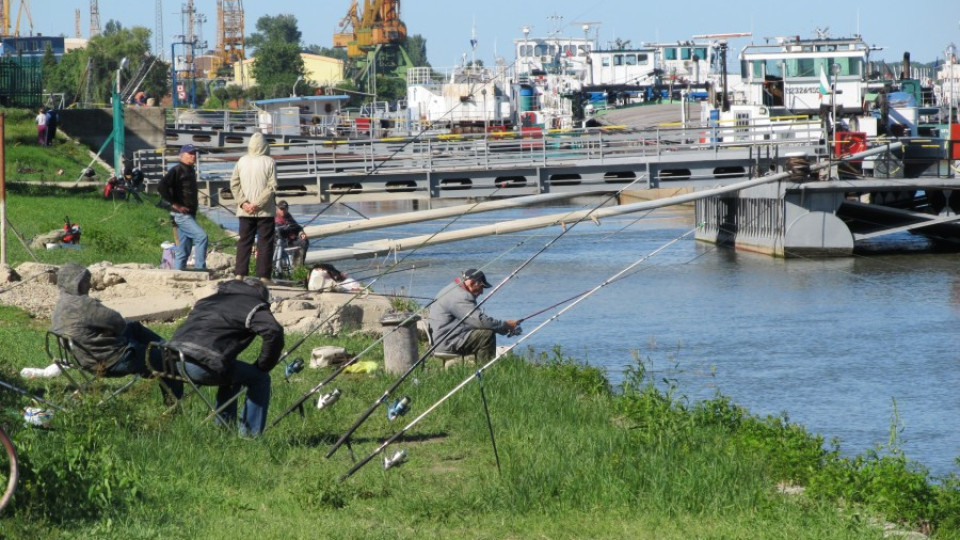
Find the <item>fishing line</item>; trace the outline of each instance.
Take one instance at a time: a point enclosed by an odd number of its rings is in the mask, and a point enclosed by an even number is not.
[[[695,232],[696,227],[671,240],[650,253],[646,254],[583,294],[573,303],[556,313],[502,351],[476,371],[474,375],[469,376],[393,435],[383,442],[365,458],[355,464],[343,475],[339,479],[340,483],[344,481],[378,455],[388,446],[404,435],[409,430],[473,380],[481,377],[482,373],[519,345],[565,313],[596,292],[616,281],[645,261]]]
[[[365,349],[343,364],[329,376],[312,388],[272,422],[269,427],[273,427],[291,412],[296,409],[302,410],[302,404],[314,394],[320,391],[324,385],[330,382],[345,369],[356,362],[365,353],[381,342],[389,335],[403,327],[415,317],[417,313],[413,313],[402,321],[390,332],[386,333]],[[340,305],[330,316],[320,322],[289,349],[283,353],[278,361],[283,361],[309,337],[335,316],[345,307],[361,295],[364,291],[359,291],[345,303]],[[387,271],[400,265],[403,261],[429,242],[434,237],[456,222],[461,216],[465,215],[473,208],[482,202],[478,200],[475,204],[447,223],[436,232],[425,240],[422,244],[409,251],[399,260],[367,285],[371,285],[381,278]],[[501,183],[491,195],[504,188],[507,183]],[[289,369],[289,364],[285,364],[287,369]]]
[[[406,148],[410,145],[420,141],[429,130],[430,128],[424,127],[417,133],[395,149],[394,151],[374,164],[373,168],[367,172],[358,181],[362,181],[375,175],[382,165],[390,161]],[[312,223],[331,207],[336,204],[345,196],[354,191],[348,188],[308,220],[304,222],[304,226]],[[477,88],[473,88],[466,96],[461,97],[461,100],[442,114],[435,122],[445,119],[470,99],[464,99],[464,97],[472,99],[477,92]],[[504,71],[511,68],[517,63],[519,58],[505,68]],[[373,157],[374,145],[370,143],[371,157]],[[371,134],[374,128],[371,125]],[[485,79],[486,82],[493,79]]]
[[[560,233],[556,235],[541,248],[523,262],[501,281],[481,300],[442,335],[434,338],[432,343],[425,353],[391,384],[384,392],[333,445],[325,455],[329,459],[340,446],[347,442],[351,435],[372,415],[374,411],[390,397],[391,393],[403,383],[436,349],[452,332],[468,318],[476,312],[506,284],[537,257],[543,253],[575,227],[589,217],[605,204],[641,180],[637,178],[616,192],[611,194],[569,226],[564,225]],[[461,282],[455,282],[442,291],[441,295],[451,290],[452,286],[461,286]],[[571,211],[568,215],[575,212]]]

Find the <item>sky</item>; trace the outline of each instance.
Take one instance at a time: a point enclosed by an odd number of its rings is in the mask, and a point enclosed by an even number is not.
[[[751,32],[753,37],[730,40],[731,51],[738,52],[745,44],[764,42],[764,38],[786,36],[815,37],[816,28],[827,29],[832,37],[846,37],[859,32],[868,44],[884,48],[871,54],[872,59],[899,62],[908,51],[913,61],[927,62],[944,57],[944,50],[952,43],[960,47],[960,1],[898,0],[808,0],[801,2],[772,2],[768,0],[653,2],[634,0],[486,0],[477,3],[460,0],[405,0],[400,3],[400,15],[410,35],[419,34],[426,38],[429,62],[435,67],[450,67],[473,55],[489,66],[496,54],[513,61],[512,41],[522,36],[522,26],[530,26],[530,36],[561,35],[583,37],[583,23],[591,23],[590,37],[598,36],[601,47],[616,39],[630,40],[632,44],[686,40],[697,34]],[[247,0],[243,2],[248,36],[261,16],[295,15],[305,45],[331,46],[332,36],[350,6],[350,0]],[[74,36],[76,23],[75,12],[80,9],[82,37],[89,37],[89,0],[28,0],[36,34]],[[140,26],[156,29],[156,0],[98,0],[101,26],[114,19],[125,27]],[[187,0],[161,0],[165,57],[175,34],[182,34],[181,11]],[[216,45],[217,0],[194,0],[195,11],[207,16],[202,35],[211,49]],[[26,17],[21,17],[21,36],[28,33]],[[479,44],[474,52],[469,44],[473,32]],[[10,0],[14,13],[21,0]]]

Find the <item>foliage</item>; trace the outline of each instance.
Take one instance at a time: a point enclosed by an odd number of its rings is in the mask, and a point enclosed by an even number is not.
[[[124,28],[119,22],[112,20],[106,24],[104,32],[90,39],[85,48],[73,50],[63,55],[57,65],[44,67],[44,82],[46,91],[66,93],[69,103],[84,99],[82,88],[87,87],[87,93],[93,103],[107,104],[116,85],[116,75],[122,58],[129,58],[129,69],[120,76],[129,78],[138,73],[142,67],[151,66],[139,88],[154,96],[164,96],[169,90],[169,64],[159,60],[150,51],[151,32],[148,28],[136,26],[129,29]]]
[[[255,27],[257,31],[246,38],[245,42],[246,46],[258,50],[266,44],[276,42],[294,44],[299,47],[302,35],[298,28],[297,18],[290,14],[282,14],[275,16],[264,15],[258,19]]]
[[[285,97],[289,96],[297,79],[305,75],[304,63],[300,53],[300,44],[301,34],[297,27],[296,17],[290,15],[280,15],[276,16],[264,16],[258,19],[256,26],[258,31],[247,38],[246,44],[255,49],[252,73],[260,92],[264,98]]]
[[[253,75],[257,82],[257,86],[261,88],[266,98],[287,97],[291,94],[293,86],[297,79],[305,75],[305,67],[297,44],[271,41],[263,44],[257,49],[252,70]]]
[[[427,43],[425,38],[419,34],[418,34],[408,36],[406,47],[408,55],[413,66],[420,67],[428,67],[431,65],[427,60]]]

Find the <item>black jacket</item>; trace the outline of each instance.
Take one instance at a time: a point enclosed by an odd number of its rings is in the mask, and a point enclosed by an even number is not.
[[[258,288],[238,280],[230,280],[221,284],[217,293],[198,302],[182,326],[174,334],[169,343],[180,349],[195,362],[218,374],[227,373],[239,354],[248,347],[257,335],[262,336],[261,352],[255,364],[262,372],[270,371],[278,363],[284,344],[284,330],[271,313],[268,304]]]
[[[194,166],[178,163],[167,171],[158,184],[158,190],[162,198],[170,204],[177,204],[187,207],[191,215],[195,216],[199,208],[197,177]]]

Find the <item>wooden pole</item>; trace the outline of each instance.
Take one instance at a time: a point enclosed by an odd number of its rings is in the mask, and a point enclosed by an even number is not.
[[[7,264],[6,233],[6,200],[5,177],[5,115],[0,111],[0,268],[6,268]]]

